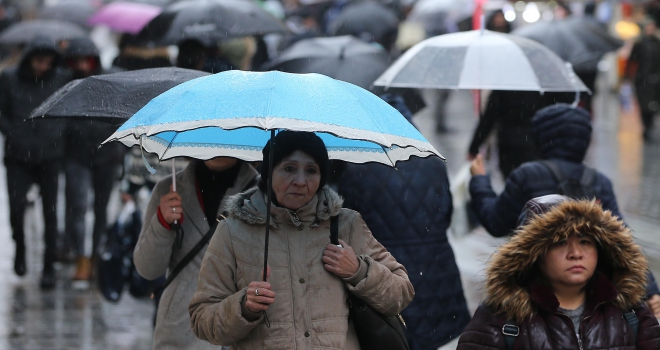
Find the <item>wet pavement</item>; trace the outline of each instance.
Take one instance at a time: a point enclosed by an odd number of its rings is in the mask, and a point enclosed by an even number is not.
[[[43,226],[38,211],[32,209],[25,222],[28,227],[28,275],[22,278],[16,277],[12,269],[14,248],[9,227],[4,167],[0,168],[0,349],[151,349],[153,303],[148,299],[136,300],[126,292],[119,303],[106,302],[96,290],[74,288],[68,279],[73,273],[71,266],[60,265],[58,270],[59,280],[57,289],[43,293],[38,287],[41,267],[40,260],[42,245],[40,235]],[[612,178],[624,214],[650,258],[656,272],[660,274],[660,245],[657,228],[660,223],[660,162],[654,161],[660,157],[660,143],[646,146],[640,139],[641,127],[635,110],[620,114],[617,95],[606,93],[597,97],[594,115],[594,138],[587,162]],[[452,94],[448,107],[448,134],[435,134],[435,128],[429,108],[421,112],[413,119],[425,135],[448,159],[448,167],[456,188],[461,188],[456,176],[468,164],[465,158],[473,129],[477,121],[470,92],[460,91]],[[480,288],[484,263],[501,240],[490,237],[482,230],[478,229],[468,232],[456,228],[451,236],[470,306],[474,310],[481,296]],[[460,216],[461,195],[457,193],[454,200]]]

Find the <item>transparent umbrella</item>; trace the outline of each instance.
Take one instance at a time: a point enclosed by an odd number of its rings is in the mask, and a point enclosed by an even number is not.
[[[539,43],[522,37],[482,30],[456,33],[437,36],[426,40],[414,46],[401,57],[375,81],[374,85],[389,87],[446,89],[476,89],[528,91],[590,91],[575,74],[572,68],[554,53]]]

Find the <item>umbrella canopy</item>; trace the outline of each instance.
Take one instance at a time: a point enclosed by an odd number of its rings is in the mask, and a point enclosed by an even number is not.
[[[483,30],[441,35],[426,40],[414,46],[395,62],[373,85],[392,87],[452,89],[477,89],[531,91],[589,91],[570,67],[546,47],[526,38]]]
[[[599,62],[606,53],[616,50],[622,46],[623,42],[613,37],[601,26],[593,20],[582,18],[568,18],[568,19],[537,23],[532,25],[521,27],[512,33],[536,41],[547,47],[564,60],[571,63],[576,72],[596,72]]]
[[[162,160],[180,157],[190,157],[203,160],[207,160],[219,156],[227,156],[241,159],[247,161],[262,161],[262,149],[271,136],[269,131],[257,128],[248,127],[232,130],[226,130],[215,127],[206,127],[180,132],[170,131],[162,132],[136,141],[134,137],[130,136],[118,140],[129,147],[140,144],[147,152],[154,153]],[[384,147],[374,143],[365,141],[340,138],[328,133],[317,132],[318,136],[324,141],[330,159],[337,159],[353,163],[375,162],[393,166],[393,159],[407,160],[413,150],[419,156],[427,156],[432,154],[419,152],[415,150],[395,146],[391,147]]]
[[[78,37],[85,37],[87,34],[84,29],[74,24],[62,21],[54,20],[35,20],[16,23],[5,30],[0,36],[0,43],[14,45],[26,44],[38,37],[45,37],[54,41],[58,41],[72,39]]]
[[[46,6],[41,9],[39,13],[39,18],[44,19],[56,20],[70,22],[82,26],[87,26],[87,20],[96,12],[97,8],[88,0],[64,0],[52,5]]]
[[[140,32],[145,26],[149,22],[163,11],[160,6],[146,4],[120,1],[108,4],[101,9],[88,20],[89,25],[97,25],[101,24],[106,25],[115,31],[125,33],[136,34]]]
[[[154,18],[138,35],[138,40],[144,42],[156,42],[163,45],[176,44],[184,40],[192,39],[197,40],[208,46],[214,45],[224,39],[234,37],[240,37],[287,31],[283,24],[253,1],[237,0],[191,0],[174,3],[165,7],[162,13]]]
[[[329,30],[332,36],[351,35],[356,36],[368,41],[374,41],[382,43],[391,39],[393,41],[399,25],[399,20],[395,12],[381,4],[376,2],[367,1],[347,6],[333,22],[329,25]]]
[[[378,97],[359,87],[318,74],[291,74],[274,71],[262,73],[258,72],[229,71],[185,82],[155,98],[118,129],[106,142],[119,139],[126,144],[139,144],[145,136],[151,136],[168,131],[181,133],[185,131],[207,127],[217,127],[228,130],[250,127],[266,130],[283,129],[329,133],[339,138],[367,141],[376,144],[381,154],[356,147],[353,161],[358,158],[363,162],[378,161],[391,165],[401,160],[406,160],[412,155],[424,157],[434,155],[442,157],[424,137],[397,111]],[[226,153],[212,153],[208,157],[226,155],[239,157],[241,152]],[[252,158],[246,156],[244,160],[254,160],[262,156],[257,151]],[[195,138],[199,144],[205,139]],[[383,162],[383,154],[387,155],[387,160]],[[259,150],[264,146],[259,143]]]
[[[192,70],[171,67],[169,68],[156,68],[94,76],[73,81],[61,88],[40,105],[29,118],[67,118],[92,119],[117,124],[123,123],[155,97],[175,86],[192,79],[210,75],[208,73]]]
[[[293,73],[318,73],[359,86],[365,89],[369,89],[376,78],[386,70],[390,63],[390,56],[381,46],[367,43],[352,36],[341,36],[339,37],[316,38],[301,40],[286,50],[275,60],[266,66],[267,69]]]

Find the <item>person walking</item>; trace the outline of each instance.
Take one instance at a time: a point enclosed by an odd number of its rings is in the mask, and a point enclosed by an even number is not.
[[[199,275],[199,284],[189,307],[191,328],[198,337],[213,344],[230,345],[234,350],[281,349],[360,349],[353,323],[349,322],[348,296],[352,294],[384,315],[393,316],[401,312],[413,299],[414,291],[405,269],[373,236],[357,212],[342,208],[342,200],[336,192],[325,186],[328,174],[328,153],[323,141],[312,132],[281,131],[263,149],[262,177],[258,187],[228,198],[225,204],[229,216],[219,224],[206,252]],[[263,282],[264,235],[267,211],[265,194],[267,190],[270,148],[275,143],[273,154],[271,225],[267,281]],[[330,244],[330,221],[337,216],[340,247]]]
[[[28,44],[18,66],[6,69],[0,73],[0,130],[5,137],[4,150],[9,202],[10,224],[16,248],[14,264],[14,271],[19,277],[27,273],[24,216],[27,204],[26,195],[34,182],[39,185],[42,200],[45,229],[44,236],[45,246],[43,260],[43,269],[40,285],[43,289],[50,289],[56,286],[56,273],[53,265],[55,260],[57,239],[57,217],[56,213],[58,184],[58,179],[64,154],[63,140],[64,122],[56,120],[26,120],[34,109],[48,97],[71,80],[71,73],[59,68],[61,57],[55,43],[43,37],[38,37]]]
[[[233,195],[256,183],[258,173],[251,165],[233,158],[219,157],[204,161],[193,161],[183,170],[176,174],[177,192],[172,191],[172,177],[167,177],[157,183],[154,188],[145,213],[145,221],[134,251],[134,264],[139,274],[143,277],[151,280],[159,278],[167,271],[169,276],[174,271],[183,259],[211,228],[217,217],[221,214],[220,203],[224,197]],[[154,333],[153,349],[214,349],[209,343],[198,340],[190,330],[190,322],[187,306],[196,289],[198,277],[205,249],[202,249],[183,269],[163,292],[159,302]],[[184,231],[180,248],[175,239],[177,235],[174,225],[176,219]]]
[[[447,239],[447,230],[451,221],[453,207],[446,167],[443,161],[435,157],[423,158],[413,157],[407,161],[398,163],[396,168],[374,163],[366,164],[346,164],[337,181],[337,190],[344,199],[344,207],[358,211],[376,239],[407,268],[410,280],[415,290],[415,298],[402,313],[407,325],[407,337],[411,350],[423,349],[434,350],[446,347],[455,349],[458,338],[469,321],[470,317],[463,291],[460,275],[452,248]],[[410,122],[412,115],[403,103],[392,103]]]
[[[539,158],[539,154],[530,132],[530,121],[536,112],[544,107],[561,102],[570,103],[575,99],[575,93],[559,93],[547,92],[542,95],[538,92],[530,91],[503,91],[497,90],[490,94],[485,112],[479,120],[469,147],[468,158],[473,160],[479,153],[479,149],[488,138],[492,130],[497,126],[497,140],[499,167],[504,177],[508,176],[512,171],[522,164]]]
[[[643,125],[644,129],[643,134],[644,141],[650,141],[654,123],[655,115],[660,109],[660,39],[657,35],[657,27],[655,21],[648,19],[643,24],[643,31],[638,42],[634,45],[626,67],[627,75],[633,79]]]
[[[120,175],[124,152],[123,146],[119,144],[110,144],[100,148],[99,145],[115,131],[116,126],[103,122],[87,120],[73,120],[67,122],[65,137],[65,147],[66,151],[65,172],[66,183],[65,192],[66,203],[65,236],[63,241],[64,251],[70,250],[76,257],[76,270],[73,277],[73,281],[88,281],[92,275],[91,257],[95,257],[100,240],[107,226],[107,208],[112,190]],[[120,69],[105,70],[102,68],[98,50],[92,41],[86,38],[71,39],[65,52],[65,59],[76,80],[96,75],[116,72]],[[93,212],[94,219],[91,256],[85,252],[85,217],[88,207],[90,189],[94,196]]]
[[[593,178],[586,186],[596,200],[613,215],[623,220],[611,182],[605,175],[583,164],[591,139],[592,129],[590,116],[584,109],[572,107],[566,104],[556,104],[538,111],[531,122],[531,135],[540,152],[541,160],[526,163],[515,169],[507,179],[503,192],[498,196],[493,190],[485,169],[482,157],[478,156],[473,162],[471,170],[473,176],[469,186],[473,210],[481,223],[493,237],[502,237],[512,234],[516,228],[518,216],[527,201],[536,197],[560,193],[560,185],[567,183],[580,184],[586,171],[592,172]],[[660,292],[650,272],[647,294],[649,298],[649,304],[656,315],[660,316]],[[547,163],[556,166],[566,179],[559,179]]]
[[[640,247],[635,243],[631,232],[618,217],[605,210],[594,200],[575,201],[563,196],[551,195],[532,200],[525,206],[517,233],[511,240],[500,247],[490,259],[486,273],[485,301],[478,309],[459,341],[458,350],[485,349],[632,349],[660,349],[660,326],[653,314],[643,302],[648,264]]]

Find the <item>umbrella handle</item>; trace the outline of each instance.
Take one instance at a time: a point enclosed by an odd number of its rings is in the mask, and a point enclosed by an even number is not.
[[[275,131],[273,128],[271,131],[270,140],[269,161],[267,184],[267,205],[266,212],[267,216],[265,234],[264,258],[263,275],[263,281],[266,281],[267,277],[268,257],[269,235],[270,231],[271,211],[272,195],[273,197],[272,188],[273,160],[274,156],[274,143]]]

